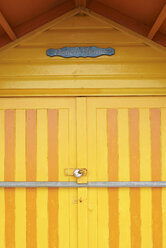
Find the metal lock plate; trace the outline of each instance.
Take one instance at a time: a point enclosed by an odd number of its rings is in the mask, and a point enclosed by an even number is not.
[[[68,168],[67,170],[66,168],[64,172],[66,176],[75,176],[76,178],[80,178],[80,177],[88,175],[87,174],[87,169],[85,168],[80,168],[82,169],[76,168]]]

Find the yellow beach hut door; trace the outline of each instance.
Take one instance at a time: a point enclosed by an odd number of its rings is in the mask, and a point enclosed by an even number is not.
[[[164,152],[166,144],[166,97],[58,97],[35,97],[33,98],[0,98],[0,181],[44,181],[75,182],[79,185],[85,184],[85,187],[67,188],[0,188],[0,247],[5,248],[84,248],[88,247],[97,248],[142,248],[147,247],[166,248],[166,238],[164,234],[166,230],[166,192],[164,188],[96,188],[86,188],[86,182],[131,181],[166,181],[166,157]],[[87,174],[79,178],[75,178],[70,172],[77,168],[87,168]]]
[[[1,97],[0,102],[0,160],[0,181],[69,181],[68,177],[64,175],[64,170],[69,167],[76,167],[76,117],[75,110],[76,106],[74,98],[16,98],[2,99]],[[77,206],[76,202],[77,196],[77,191],[73,189],[37,188],[28,188],[4,189],[0,188],[0,248],[34,248],[73,247],[77,247]]]

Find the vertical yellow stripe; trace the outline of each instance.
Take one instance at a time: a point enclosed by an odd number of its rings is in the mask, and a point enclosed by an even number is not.
[[[166,147],[166,109],[161,109],[161,144],[162,166],[162,174],[161,172],[162,177],[162,181],[166,181],[166,151],[165,153]],[[162,230],[163,248],[165,248],[166,246],[166,188],[162,188],[162,222]]]
[[[37,181],[48,181],[48,161],[47,157],[48,143],[47,137],[48,138],[47,132],[48,134],[47,121],[47,110],[37,110]],[[38,189],[37,190],[37,247],[40,248],[42,247],[47,248],[48,246],[48,189],[46,188],[40,188]]]
[[[78,247],[78,203],[77,198],[78,192],[77,188],[70,188],[69,192],[69,196],[70,202],[69,201],[70,216],[69,225],[70,223],[69,229],[70,227],[70,242],[69,247],[76,248]],[[76,103],[76,99],[73,99],[72,107],[69,110],[69,162],[70,168],[75,168],[76,166],[76,158],[77,160],[76,151]],[[71,181],[76,180],[72,175],[69,179]]]
[[[133,181],[139,181],[140,179],[140,175],[139,146],[139,113],[138,109],[129,109],[129,133],[130,139],[129,137],[130,143],[130,180]],[[131,188],[130,191],[130,200],[131,206],[130,204],[131,220],[131,247],[134,248],[140,248],[141,244],[141,236],[140,223],[141,225],[140,218],[140,189],[138,188]]]
[[[69,132],[68,127],[69,123],[68,118],[68,110],[64,109],[60,110],[59,111],[59,116],[58,137],[58,177],[59,181],[68,181],[68,176],[65,176],[64,171],[66,168],[70,168],[69,161],[69,152],[68,148],[69,140]],[[58,223],[58,248],[68,248],[69,246],[70,239],[69,220],[69,189],[58,188],[58,193]]]
[[[25,152],[25,111],[23,110],[16,110],[16,137],[15,164],[15,180],[18,181],[25,181],[26,179],[26,173]],[[18,188],[16,189],[15,190],[15,237],[16,247],[20,247],[25,248],[26,246],[26,192],[25,188]]]
[[[97,181],[108,181],[108,162],[107,141],[107,113],[106,109],[99,109],[101,110],[97,110]],[[108,189],[106,188],[102,188],[100,189],[96,189],[98,192],[98,248],[103,248],[101,247],[108,248],[109,246],[109,208],[108,193]]]
[[[15,110],[6,110],[5,113],[5,169],[4,176],[5,181],[14,181],[15,179]],[[9,248],[15,248],[15,189],[11,188],[5,188],[5,246]]]
[[[109,109],[108,112],[108,167],[109,165],[108,171],[109,181],[118,181],[118,158],[119,160],[118,153],[118,117],[117,119],[118,114],[118,110],[116,109]],[[110,247],[113,247],[118,248],[119,246],[119,208],[118,210],[119,205],[119,201],[118,196],[119,198],[119,192],[118,188],[112,189],[114,188],[110,188],[109,191],[109,241]]]
[[[51,181],[58,181],[58,111],[56,110],[48,110],[48,180]],[[56,188],[49,188],[48,191],[48,230],[49,248],[59,247],[58,246],[58,189]]]
[[[151,148],[150,129],[150,121],[149,110],[147,109],[141,109],[140,112],[140,180],[143,181],[151,181]],[[153,247],[152,240],[152,190],[149,188],[142,188],[141,191],[141,248]]]
[[[37,133],[36,116],[36,110],[26,110],[26,180],[29,181],[36,181],[36,158],[37,138],[36,131]],[[26,189],[26,240],[26,248],[36,248],[37,240],[36,234],[37,230],[36,225],[37,221],[36,214],[36,197],[37,189],[35,188],[30,188]]]
[[[124,109],[122,109],[118,111],[118,128],[119,154],[119,181],[130,181],[130,177],[129,156],[129,137],[128,110]],[[119,248],[123,248],[125,247],[129,248],[131,247],[130,226],[130,192],[129,188],[122,188],[120,189],[119,190],[119,231],[120,229],[119,238]]]
[[[88,177],[88,181],[97,181],[97,170],[96,166],[97,164],[97,160],[96,151],[97,153],[96,144],[97,143],[96,136],[96,109],[91,102],[93,98],[88,98],[87,101],[87,119],[88,123],[87,128],[87,137],[88,141],[87,154]],[[97,208],[97,192],[96,188],[89,188],[88,191],[88,243],[89,247],[97,247],[98,237],[97,223],[98,223],[97,217],[98,213]]]
[[[4,127],[5,129],[4,122],[4,111],[2,110],[0,110],[0,181],[4,181],[4,162],[5,146],[4,142],[5,138],[5,134]],[[5,200],[4,189],[2,188],[0,188],[0,246],[1,248],[5,248]]]
[[[86,127],[87,123],[86,102],[86,98],[82,97],[84,98],[77,98],[77,167],[80,168],[87,168],[87,125]],[[88,207],[87,200],[87,188],[78,188],[78,248],[83,248],[88,246],[88,229],[87,210],[87,205]],[[84,176],[76,180],[79,183],[86,183],[87,181],[87,176]],[[84,235],[82,235],[82,230],[84,230]]]

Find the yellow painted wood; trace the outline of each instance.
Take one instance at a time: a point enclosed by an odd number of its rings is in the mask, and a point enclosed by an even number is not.
[[[133,45],[135,46],[125,46],[125,44],[121,46],[115,45],[116,44],[112,45],[116,51],[116,56],[103,56],[99,57],[94,60],[94,58],[86,58],[87,63],[88,62],[105,62],[110,63],[115,61],[121,63],[129,62],[130,61],[134,62],[143,61],[153,62],[154,63],[158,61],[166,61],[166,57],[163,52],[159,52],[150,47],[145,46],[144,44],[140,44],[139,46]],[[16,48],[10,49],[6,51],[1,53],[1,56],[0,63],[9,63],[13,62],[20,63],[18,62],[28,63],[29,60],[33,63],[50,62],[50,58],[46,55],[46,48],[44,47],[38,47],[38,45],[33,45],[37,47],[29,47],[17,46]],[[102,48],[108,47],[110,44],[105,41],[104,43],[101,43],[96,39],[95,45]],[[56,57],[51,58],[52,63],[57,63],[61,61],[65,62],[67,60],[64,58],[54,56]],[[79,60],[80,61],[84,62],[86,60],[83,58],[70,58],[70,62],[75,62]],[[69,44],[65,41],[65,44],[64,42],[56,45],[56,48],[60,48]],[[90,46],[90,43],[86,42],[86,43],[82,42],[81,45],[82,46],[86,44],[86,46]],[[70,45],[73,46],[77,45],[76,41],[74,40],[73,39],[73,43]],[[100,33],[100,29],[98,32]]]
[[[47,110],[43,109],[39,110],[37,110],[37,181],[48,181],[48,161],[47,154],[48,146],[48,142],[47,129],[48,131],[47,124]],[[41,188],[37,189],[37,241],[37,248],[43,247],[48,248],[48,189],[46,188]]]
[[[102,154],[101,159],[104,159],[106,151],[104,147],[105,127],[101,128],[103,132],[99,140],[98,131],[100,124],[105,122],[104,114],[98,115],[96,113],[105,113],[106,109],[110,108],[114,108],[118,109],[118,135],[119,157],[119,181],[130,181],[129,152],[129,137],[128,108],[138,108],[140,117],[140,159],[140,181],[151,181],[151,151],[150,128],[150,119],[149,108],[163,108],[161,114],[162,122],[161,137],[164,132],[165,125],[165,121],[164,117],[165,113],[165,97],[113,97],[115,98],[107,97],[92,97],[88,99],[88,116],[87,114],[88,122],[88,164],[92,164],[90,171],[95,168],[94,164],[105,164],[100,161],[100,154]],[[130,228],[130,198],[129,189],[119,189],[119,226],[120,230],[119,243],[119,247],[130,247],[131,237]],[[141,239],[142,247],[152,247],[152,189],[141,189]],[[91,213],[94,208],[91,200],[89,197],[89,189],[88,191],[88,195],[90,214],[88,220],[88,225],[91,230],[93,226],[90,222]],[[164,154],[165,146],[165,134],[162,138],[162,154]],[[162,169],[165,174],[165,155],[162,155]],[[163,219],[165,215],[165,197],[163,197]],[[98,143],[101,138],[103,145],[101,151],[96,147],[100,147]],[[99,209],[100,200],[96,204]],[[95,125],[97,116],[97,131]],[[99,170],[101,175],[102,171],[98,168],[96,174]],[[92,178],[95,177],[95,169],[93,170],[94,174]],[[165,221],[163,221],[163,229],[165,225]],[[100,235],[98,232],[96,236]],[[102,206],[105,206],[104,202]],[[163,243],[165,238],[163,237]]]
[[[77,248],[78,242],[78,214],[77,216],[78,208],[78,196],[77,189],[70,189],[69,192],[69,206],[70,214],[69,219],[70,217],[69,223],[70,239],[70,247]]]
[[[59,162],[58,171],[58,177],[59,181],[68,181],[69,177],[64,174],[64,170],[65,168],[69,168],[69,160],[68,162],[69,155],[69,149],[68,145],[69,139],[68,141],[69,136],[69,132],[68,128],[69,124],[68,112],[65,108],[64,110],[59,110],[59,126],[58,124],[59,129],[58,134],[59,132],[58,143],[58,147],[59,145],[58,152],[58,164]],[[69,189],[63,190],[65,189],[60,188],[58,191],[58,200],[59,204],[58,213],[58,231],[59,241],[58,239],[59,244],[59,248],[68,247],[69,247],[70,239],[70,228],[69,217],[70,213],[69,206]]]
[[[128,30],[113,22],[90,11],[81,9],[75,9],[50,23],[23,37],[5,48],[1,49],[0,64],[0,96],[7,96],[15,95],[22,96],[46,95],[51,96],[92,96],[131,95],[166,95],[166,74],[165,70],[166,64],[166,49]],[[59,48],[65,46],[92,46],[106,47],[110,46],[115,48],[115,55],[110,57],[108,56],[102,56],[98,58],[74,58],[68,59],[57,57],[51,58],[46,55],[46,49],[52,47]],[[83,16],[76,15],[81,12],[87,14]]]
[[[5,143],[4,122],[4,111],[2,110],[0,110],[0,181],[4,181],[4,163],[5,145],[4,141]],[[5,199],[4,190],[2,187],[0,190],[0,247],[5,248]]]
[[[25,155],[26,145],[25,130],[26,126],[25,119],[25,113],[26,109],[37,109],[37,181],[48,181],[48,175],[47,152],[48,147],[47,126],[47,109],[58,109],[60,113],[58,113],[60,121],[58,124],[58,145],[59,171],[63,176],[62,180],[67,181],[70,179],[64,175],[64,167],[76,166],[76,106],[74,98],[34,98],[36,99],[28,98],[12,98],[4,99],[3,106],[4,109],[16,109],[16,146],[15,159],[16,165],[15,176],[15,180],[22,181],[26,181],[25,172],[26,160]],[[77,212],[78,206],[77,190],[75,189],[68,190],[67,197],[64,188],[61,196],[59,192],[59,205],[62,212],[59,216],[59,221],[61,229],[61,233],[59,236],[60,247],[77,247],[77,229],[78,223]],[[37,189],[37,247],[49,247],[48,240],[48,189],[45,188]],[[16,217],[15,227],[16,235],[16,247],[25,247],[26,235],[26,200],[25,189],[16,189],[15,192],[16,207],[15,211]],[[4,151],[5,147],[4,140],[4,110],[0,110],[0,150],[1,154],[0,159],[0,180],[4,182]],[[0,223],[0,243],[3,248],[5,248],[5,213],[4,190],[0,189],[0,196],[1,203],[0,214],[1,219]],[[68,240],[67,237],[67,221],[68,223]],[[10,100],[13,105],[13,107],[10,106]],[[66,202],[66,198],[68,203],[64,205],[64,201]],[[64,237],[64,229],[65,231],[65,240]]]
[[[54,47],[58,44],[64,43],[64,41],[69,44],[74,42],[75,43],[79,44],[80,43],[90,43],[92,44],[96,42],[101,43],[109,43],[111,39],[111,44],[131,44],[129,43],[136,44],[140,44],[140,42],[137,38],[128,36],[127,34],[124,34],[118,30],[112,29],[108,31],[104,29],[99,29],[99,31],[95,29],[93,32],[90,30],[81,30],[77,29],[79,30],[64,30],[59,30],[53,31],[53,30],[45,32],[44,32],[33,38],[28,40],[21,43],[21,46],[34,46],[32,45],[38,46],[47,47],[54,44]]]
[[[87,166],[87,148],[86,150],[87,144],[87,123],[86,102],[86,98],[77,98],[76,104],[77,112],[77,168],[84,168],[88,169]],[[87,209],[88,203],[87,192],[87,188],[78,188],[78,248],[83,248],[88,246],[88,222]],[[76,180],[79,183],[86,183],[87,181],[87,176],[84,176]]]
[[[69,201],[70,217],[69,221],[70,239],[70,247],[77,248],[78,246],[78,214],[77,216],[78,210],[78,190],[76,189],[70,189],[69,192]],[[68,112],[69,132],[69,158],[68,162],[67,167],[74,168],[76,168],[77,163],[76,156],[77,158],[76,143],[76,99],[73,99],[72,103],[72,107],[70,108]],[[76,181],[76,179],[72,176],[70,176],[69,179],[71,181]],[[62,150],[62,154],[64,157],[64,154]]]
[[[66,101],[73,107],[69,109],[71,110],[65,109],[60,109],[58,116],[59,116],[58,121],[58,162],[58,180],[61,181],[69,181],[69,180],[73,181],[73,176],[71,177],[65,175],[64,170],[71,167],[76,167],[76,128],[75,101],[72,99],[68,100],[63,98],[64,103]],[[58,217],[58,224],[59,248],[68,247],[77,247],[77,225],[78,220],[77,215],[77,208],[78,203],[77,194],[77,189],[65,189],[60,188],[58,191],[58,202],[59,206]]]
[[[86,63],[78,60],[74,63],[69,61],[66,66],[63,61],[55,64],[50,61],[49,63],[45,64],[46,63],[24,64],[20,63],[14,64],[10,63],[6,64],[2,64],[0,68],[0,75],[3,79],[3,77],[16,77],[20,76],[26,78],[30,75],[35,77],[40,76],[46,76],[51,77],[55,75],[72,76],[78,75],[87,76],[99,76],[103,75],[109,77],[109,75],[114,76],[127,74],[130,75],[132,74],[133,77],[138,74],[140,74],[144,77],[148,77],[150,78],[156,76],[166,78],[165,63],[160,62],[152,63],[148,63],[144,62],[140,63],[130,63],[128,62],[123,64],[119,63],[112,62],[108,63]],[[65,66],[65,71],[64,69]]]
[[[37,181],[48,181],[48,175],[47,152],[48,147],[47,126],[47,108],[54,109],[58,109],[59,120],[58,121],[58,144],[59,180],[68,181],[69,179],[64,173],[64,168],[72,166],[76,167],[76,106],[74,98],[46,98],[48,99],[40,98],[34,98],[36,99],[29,98],[25,99],[21,98],[15,98],[11,99],[4,99],[4,109],[10,109],[9,102],[13,103],[13,106],[16,111],[16,180],[21,181],[25,181],[25,168],[26,164],[25,153],[25,142],[26,144],[25,135],[25,109],[37,109]],[[66,195],[66,190],[62,189],[62,192],[59,192],[59,206],[61,212],[59,214],[59,239],[60,247],[77,247],[78,221],[77,215],[78,207],[77,189],[67,190],[67,198]],[[37,247],[45,246],[49,248],[48,239],[48,189],[37,189]],[[16,247],[25,247],[26,230],[25,225],[26,212],[25,189],[16,189],[16,221],[15,225],[16,229]],[[4,181],[4,110],[0,110],[0,152],[3,154],[0,157],[0,180]],[[2,197],[0,213],[2,216],[0,225],[1,227],[0,232],[1,238],[0,242],[4,248],[5,248],[5,242],[3,221],[5,221],[4,208],[4,193],[0,193],[0,197]],[[67,222],[68,224],[68,234],[67,231]],[[65,231],[65,240],[64,237],[64,229]],[[69,180],[73,180],[72,176]],[[33,106],[33,100],[35,101]]]
[[[165,146],[166,138],[164,132],[166,123],[166,102],[165,97],[97,97],[86,98],[84,97],[75,98],[42,98],[36,97],[32,98],[6,98],[0,99],[0,137],[0,152],[4,155],[4,109],[16,109],[16,180],[24,180],[25,174],[25,160],[25,109],[37,109],[37,180],[48,181],[47,148],[47,108],[54,109],[58,109],[58,165],[59,181],[77,181],[71,176],[66,176],[64,172],[65,168],[84,167],[88,167],[88,175],[78,182],[95,181],[108,181],[107,140],[107,108],[118,108],[118,134],[119,156],[119,181],[130,181],[129,164],[129,139],[128,108],[140,108],[140,152],[141,180],[151,180],[150,141],[150,123],[149,108],[157,107],[162,108],[161,113],[162,158],[162,170],[163,176],[162,180],[165,180]],[[59,189],[58,194],[58,203],[59,207],[58,220],[58,240],[60,248],[79,247],[103,247],[108,248],[109,244],[108,221],[109,223],[108,202],[108,198],[107,189],[88,189]],[[48,242],[48,194],[47,189],[37,189],[37,247],[49,247]],[[120,243],[119,247],[130,247],[130,206],[129,189],[119,189],[119,211]],[[151,189],[141,189],[141,223],[142,247],[152,247],[152,229]],[[25,218],[23,206],[25,198],[22,191],[19,188],[16,195],[16,230],[19,230],[19,225],[25,225]],[[18,247],[24,247],[25,233],[22,235],[24,228],[20,232],[16,231],[16,243]],[[0,156],[0,180],[4,180],[1,174],[4,173],[4,156]],[[163,218],[165,215],[165,191],[163,191]],[[2,225],[4,220],[3,204],[0,210],[0,216],[2,216]],[[0,192],[0,200],[4,201],[4,194]],[[3,237],[0,243],[5,248]],[[4,229],[2,228],[0,235],[4,236]],[[163,222],[163,233],[165,229],[165,219]],[[21,203],[19,211],[17,203]],[[165,242],[165,238],[163,234],[163,243]],[[21,239],[17,240],[20,233]]]
[[[163,78],[157,79],[153,78],[149,79],[145,78],[141,79],[139,75],[137,75],[137,79],[133,80],[131,77],[127,79],[125,77],[121,80],[121,76],[116,75],[107,77],[106,76],[102,78],[99,76],[86,77],[82,76],[76,76],[74,81],[71,77],[62,77],[61,84],[55,84],[61,77],[52,77],[51,80],[46,81],[43,76],[40,82],[40,78],[30,77],[25,83],[17,77],[14,82],[11,78],[4,78],[0,85],[1,85],[0,92],[1,96],[59,96],[89,96],[93,96],[100,95],[98,96],[125,95],[166,95],[166,80]],[[130,87],[132,81],[132,89]]]
[[[165,151],[166,145],[166,109],[161,109],[161,145],[162,163],[162,180],[165,181],[166,181],[166,155]],[[163,246],[164,247],[166,247],[166,235],[165,237],[166,229],[166,188],[163,188],[162,191],[162,215],[163,221],[162,228]]]
[[[66,97],[73,96],[103,96],[136,96],[134,95],[141,96],[165,96],[166,94],[166,88],[162,88],[158,89],[154,88],[150,89],[122,89],[95,89],[82,88],[78,89],[44,89],[40,90],[36,89],[28,90],[0,90],[0,97],[20,97],[27,96],[34,97],[38,96],[40,97],[44,95],[44,96],[48,96],[52,97],[53,96],[61,97],[68,96]]]
[[[126,109],[120,109],[118,112],[118,132],[119,152],[119,181],[130,181],[129,160],[129,143],[128,136],[129,138],[128,131],[128,110]],[[131,242],[130,231],[130,189],[128,188],[120,188],[119,191],[119,246],[120,248],[125,247],[130,247]]]
[[[0,98],[0,108],[3,109],[38,109],[40,110],[48,108],[51,109],[65,109],[63,108],[72,109],[74,106],[74,99],[72,98],[54,98],[46,97],[42,98],[38,97],[33,97],[35,98]]]
[[[92,97],[88,99],[89,104],[91,105],[91,109],[92,111],[96,108],[100,108],[102,109],[107,107],[108,108],[124,109],[129,108],[157,108],[166,107],[166,103],[164,95],[163,97]]]
[[[97,113],[97,124],[96,122],[97,128],[97,164],[96,168],[97,172],[97,181],[108,181],[108,164],[107,143],[107,110],[105,109],[98,109],[96,115]],[[109,208],[108,193],[108,189],[106,188],[96,189],[97,190],[98,198],[97,204],[98,212],[98,224],[97,222],[98,228],[98,247],[101,248],[109,248]]]
[[[52,30],[63,29],[87,29],[96,28],[109,29],[111,28],[110,25],[105,24],[102,20],[97,20],[86,15],[76,15],[67,20],[63,21],[59,23],[51,29],[54,29]]]
[[[18,181],[26,181],[26,162],[25,153],[26,149],[25,144],[25,127],[26,129],[25,122],[25,110],[16,110],[16,142],[15,147],[16,145],[15,158],[15,180]],[[26,189],[24,188],[20,188],[15,189],[15,246],[17,247],[21,247],[26,248]]]
[[[97,181],[97,170],[96,166],[97,162],[97,150],[96,143],[97,145],[97,140],[96,133],[97,135],[96,116],[96,111],[93,107],[88,101],[92,98],[87,98],[87,121],[88,125],[87,132],[87,155],[88,175],[88,181]],[[98,209],[97,205],[98,199],[98,193],[96,189],[94,188],[89,188],[88,191],[88,241],[89,247],[97,247],[98,245]]]
[[[132,79],[131,75],[127,80],[126,76],[122,79],[120,75],[113,76],[103,76],[101,79],[101,76],[86,77],[80,76],[76,76],[74,81],[71,77],[63,77],[60,85],[55,84],[57,83],[55,82],[61,78],[58,76],[53,77],[47,81],[45,77],[37,77],[37,78],[29,76],[25,82],[21,79],[17,77],[14,80],[10,78],[3,78],[0,84],[1,86],[0,93],[5,95],[11,91],[18,95],[23,94],[25,95],[30,94],[33,96],[40,94],[47,96],[47,94],[64,94],[69,96],[71,94],[75,95],[84,94],[107,94],[111,93],[116,94],[117,93],[121,95],[126,94],[134,94],[134,92],[138,94],[147,94],[147,93],[151,94],[165,93],[166,86],[166,82],[164,78],[160,77],[161,78],[156,79],[152,77],[148,79],[147,77],[141,79],[138,74],[136,79]],[[132,88],[130,88],[131,82],[133,83]],[[70,83],[70,89],[68,87]],[[38,88],[40,84],[40,90]],[[84,86],[86,88],[81,88]],[[124,87],[129,87],[125,89]]]
[[[139,114],[140,116],[140,180],[143,181],[151,181],[151,156],[150,125],[150,117],[149,110],[148,108],[146,109],[141,109]],[[152,189],[148,188],[144,188],[140,190],[141,194],[140,206],[141,212],[141,244],[142,242],[141,248],[149,247],[153,247],[152,238]],[[161,99],[159,101],[161,104]]]
[[[86,125],[87,120],[86,105],[86,98],[77,98],[76,104],[77,114],[77,168],[84,168],[88,169],[87,166],[87,154],[86,150],[87,144],[87,130]],[[83,176],[85,177],[78,178],[77,181],[79,183],[86,183],[87,181],[87,176]]]

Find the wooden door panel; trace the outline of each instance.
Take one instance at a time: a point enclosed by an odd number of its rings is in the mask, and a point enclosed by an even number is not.
[[[66,176],[64,170],[68,168],[88,168],[88,175],[77,180],[78,184],[93,181],[166,181],[166,158],[165,154],[166,140],[166,97],[91,97],[65,98],[35,97],[33,98],[0,98],[0,181],[77,181],[73,176]],[[29,189],[21,188],[14,189],[0,188],[0,247],[4,248],[37,247],[79,248],[90,247],[107,248],[111,247],[120,248],[124,247],[139,248],[147,247],[166,248],[166,239],[164,234],[166,230],[166,188],[143,188],[139,189],[123,188],[84,188],[76,189],[52,188],[33,188]]]
[[[75,98],[10,98],[4,99],[0,98],[0,149],[1,153],[0,160],[0,181],[64,181],[75,180],[64,175],[64,169],[76,166],[76,129]],[[45,247],[51,248],[56,247],[62,248],[77,247],[77,189],[35,188],[26,189],[22,188],[11,189],[5,188],[0,188],[0,247],[4,248]]]
[[[166,179],[165,174],[166,167],[165,156],[165,144],[166,128],[165,124],[166,112],[166,97],[93,97],[87,99],[88,145],[88,181],[160,181]],[[89,204],[93,206],[97,205],[97,211],[89,211],[89,226],[95,225],[95,234],[90,228],[90,235],[89,242],[91,242],[91,235],[96,235],[98,238],[98,247],[102,247],[102,243],[107,247],[165,247],[165,232],[166,228],[165,221],[165,206],[166,192],[165,188],[142,188],[140,189],[118,188],[120,189],[89,189]]]

